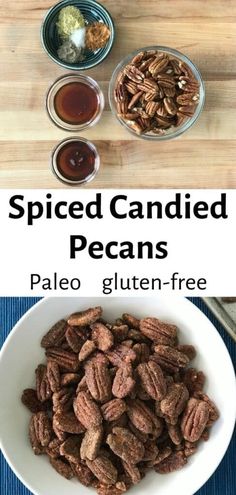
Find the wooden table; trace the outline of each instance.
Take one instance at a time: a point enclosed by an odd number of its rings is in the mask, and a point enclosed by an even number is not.
[[[190,57],[198,66],[206,83],[206,103],[204,111],[196,125],[179,139],[162,143],[150,143],[132,137],[115,119],[110,112],[107,100],[104,114],[98,125],[82,134],[97,145],[101,156],[102,164],[98,177],[86,187],[133,188],[137,187],[158,188],[232,188],[236,186],[236,0],[103,0],[104,4],[113,16],[117,30],[115,46],[105,62],[88,73],[99,81],[106,95],[111,74],[116,65],[126,54],[145,45],[158,44],[176,48]],[[41,22],[46,11],[54,3],[49,0],[21,0],[7,2],[0,0],[0,51],[1,57],[0,80],[0,188],[58,188],[63,186],[53,175],[50,169],[50,153],[55,144],[70,134],[59,130],[48,120],[44,105],[45,94],[50,83],[65,72],[50,60],[41,47],[39,34]]]

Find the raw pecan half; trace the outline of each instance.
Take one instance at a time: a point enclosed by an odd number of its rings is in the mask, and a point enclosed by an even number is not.
[[[210,414],[209,407],[207,403],[203,401],[195,399],[196,398],[191,398],[188,402],[187,406],[184,412],[181,423],[181,429],[185,440],[192,442],[195,442],[199,440],[208,422]]]
[[[109,459],[104,455],[99,455],[96,459],[92,460],[93,461],[86,459],[86,463],[89,468],[95,476],[98,479],[103,483],[109,485],[116,483],[118,475],[117,469],[115,467]]]
[[[87,429],[100,425],[102,422],[102,416],[100,410],[98,406],[88,393],[82,391],[78,393],[78,394],[74,402],[74,409],[77,419],[81,422],[83,426]]]
[[[124,461],[132,464],[136,464],[141,461],[144,454],[144,447],[142,443],[135,437],[135,435],[125,428],[116,427],[112,429],[112,433],[107,437],[107,442],[111,450]]]
[[[102,362],[92,360],[86,364],[85,369],[85,375],[86,381],[89,391],[94,399],[99,402],[107,402],[111,397],[111,377],[107,365]]]
[[[149,363],[142,363],[137,367],[137,371],[141,381],[141,383],[144,389],[149,395],[152,399],[157,400],[162,400],[166,394],[167,390],[166,383],[163,373],[159,365],[152,361],[147,362]]]

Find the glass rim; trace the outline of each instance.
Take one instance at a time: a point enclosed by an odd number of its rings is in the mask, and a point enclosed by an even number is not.
[[[135,50],[124,57],[119,63],[114,70],[109,85],[108,94],[109,104],[113,114],[121,125],[136,138],[151,141],[165,141],[179,137],[181,135],[191,128],[196,122],[200,116],[205,104],[205,85],[201,74],[197,66],[184,54],[176,49],[158,45],[151,45]],[[200,97],[198,105],[194,114],[181,126],[175,128],[174,132],[172,128],[163,135],[147,134],[144,133],[140,135],[136,132],[121,118],[118,115],[117,109],[114,96],[114,87],[118,76],[123,67],[125,67],[133,57],[143,51],[155,50],[167,52],[185,62],[189,65],[198,81],[200,85],[199,91]]]
[[[105,106],[105,100],[103,92],[100,87],[96,80],[95,80],[89,76],[82,74],[78,74],[68,73],[70,74],[65,74],[57,78],[49,87],[46,93],[45,104],[46,109],[48,116],[53,123],[55,125],[61,129],[71,132],[77,132],[82,131],[97,124],[101,117]],[[70,124],[62,120],[56,112],[54,105],[54,100],[55,96],[60,89],[65,85],[66,85],[68,80],[72,80],[71,82],[79,81],[84,83],[95,91],[99,102],[97,111],[95,115],[87,122],[83,124]]]
[[[76,186],[91,182],[94,179],[98,172],[100,167],[100,156],[95,145],[90,141],[85,138],[81,137],[74,136],[69,138],[66,138],[59,142],[53,149],[51,153],[51,167],[52,171],[56,178],[65,184],[72,186]],[[88,176],[84,179],[80,180],[71,180],[66,178],[59,172],[57,164],[57,157],[60,150],[67,144],[73,142],[81,142],[86,144],[93,150],[95,157],[94,171]]]

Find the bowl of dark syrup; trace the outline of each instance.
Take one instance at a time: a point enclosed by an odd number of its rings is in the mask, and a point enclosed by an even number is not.
[[[48,91],[46,98],[46,106],[48,114],[52,121],[59,127],[68,131],[81,131],[96,124],[99,120],[102,114],[104,107],[104,96],[97,82],[88,76],[68,74],[57,79],[51,86]]]
[[[80,185],[89,182],[94,179],[99,169],[100,163],[100,158],[96,148],[93,144],[84,138],[73,137],[61,141],[54,149],[52,155],[52,169],[57,178],[64,183],[72,185]]]

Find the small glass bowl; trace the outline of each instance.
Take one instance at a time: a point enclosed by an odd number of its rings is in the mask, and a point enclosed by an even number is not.
[[[46,106],[47,112],[50,118],[56,125],[64,130],[73,132],[77,131],[82,131],[87,128],[91,127],[98,123],[104,109],[104,96],[97,82],[90,77],[89,76],[68,74],[57,79],[50,87],[47,93],[46,98]],[[65,86],[71,83],[77,83],[82,83],[86,85],[92,89],[96,94],[98,102],[97,111],[89,121],[81,124],[72,124],[63,120],[56,112],[54,103],[55,97],[60,89]]]
[[[94,179],[98,172],[100,167],[100,158],[96,148],[94,144],[84,138],[73,137],[62,140],[53,150],[52,153],[51,162],[52,170],[55,176],[62,182],[69,185],[74,186],[82,185],[91,181]],[[90,173],[80,180],[72,180],[66,177],[62,174],[58,168],[58,162],[57,160],[59,152],[67,145],[71,143],[76,143],[74,142],[79,142],[85,144],[90,148],[94,155],[95,160],[94,163],[94,169],[92,173]]]
[[[109,87],[109,101],[112,112],[116,117],[122,126],[124,127],[133,135],[144,140],[161,141],[172,139],[178,137],[192,127],[199,117],[204,106],[205,100],[205,86],[201,75],[198,69],[189,58],[177,50],[162,46],[148,46],[135,51],[124,58],[118,65],[113,73]],[[114,93],[116,86],[117,79],[121,72],[131,61],[138,54],[143,51],[150,51],[155,50],[169,55],[185,63],[189,66],[198,82],[199,82],[199,102],[193,115],[184,122],[184,124],[178,127],[171,127],[170,129],[166,130],[164,134],[157,135],[152,133],[144,133],[140,135],[131,128],[117,113],[117,105],[115,99]]]

